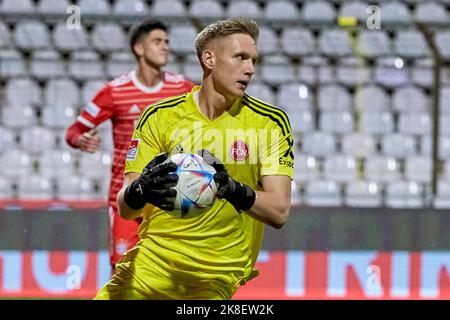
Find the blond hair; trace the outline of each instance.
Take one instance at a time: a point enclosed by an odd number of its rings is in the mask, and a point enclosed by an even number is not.
[[[195,40],[195,48],[197,55],[201,62],[201,56],[203,52],[211,41],[219,38],[223,38],[233,34],[237,34],[240,33],[249,35],[256,43],[258,39],[259,33],[259,27],[255,21],[247,18],[239,17],[231,18],[225,20],[221,20],[211,24],[204,28],[197,36]]]

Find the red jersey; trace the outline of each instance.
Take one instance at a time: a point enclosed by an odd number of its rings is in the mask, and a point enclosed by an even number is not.
[[[154,87],[148,87],[139,82],[135,74],[135,70],[128,74],[121,76],[106,84],[87,105],[75,122],[67,131],[66,139],[69,144],[74,147],[79,135],[97,126],[108,119],[112,120],[114,148],[114,155],[112,169],[112,174],[109,193],[109,205],[117,210],[116,197],[118,192],[121,188],[123,183],[123,174],[128,145],[131,139],[135,124],[144,108],[162,99],[190,92],[195,84],[186,80],[183,75],[166,72],[164,74],[164,80]]]

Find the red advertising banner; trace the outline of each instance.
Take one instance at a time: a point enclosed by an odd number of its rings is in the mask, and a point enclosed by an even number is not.
[[[364,250],[360,251],[335,251],[323,252],[296,251],[276,252],[261,251],[257,265],[261,275],[240,288],[234,298],[239,299],[450,299],[450,251],[427,251],[419,252],[397,251],[385,252]],[[5,250],[0,252],[0,297],[32,297],[84,298],[89,299],[93,297],[98,289],[109,279],[110,271],[108,253],[104,251],[97,252],[77,251],[23,251]]]

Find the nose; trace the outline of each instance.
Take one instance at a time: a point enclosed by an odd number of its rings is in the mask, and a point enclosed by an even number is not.
[[[163,42],[162,47],[163,50],[168,51],[169,51],[169,43],[167,42]]]
[[[249,59],[246,64],[245,69],[245,74],[249,76],[253,76],[255,72],[255,66],[252,60]]]

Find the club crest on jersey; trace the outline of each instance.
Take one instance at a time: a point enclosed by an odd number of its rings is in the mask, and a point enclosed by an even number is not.
[[[137,139],[132,139],[129,145],[126,158],[127,160],[134,161],[136,158],[138,151],[139,141],[141,140]]]
[[[233,142],[230,147],[230,157],[236,161],[242,161],[246,159],[249,155],[249,148],[248,144],[244,141],[240,140],[236,140],[238,141]]]

